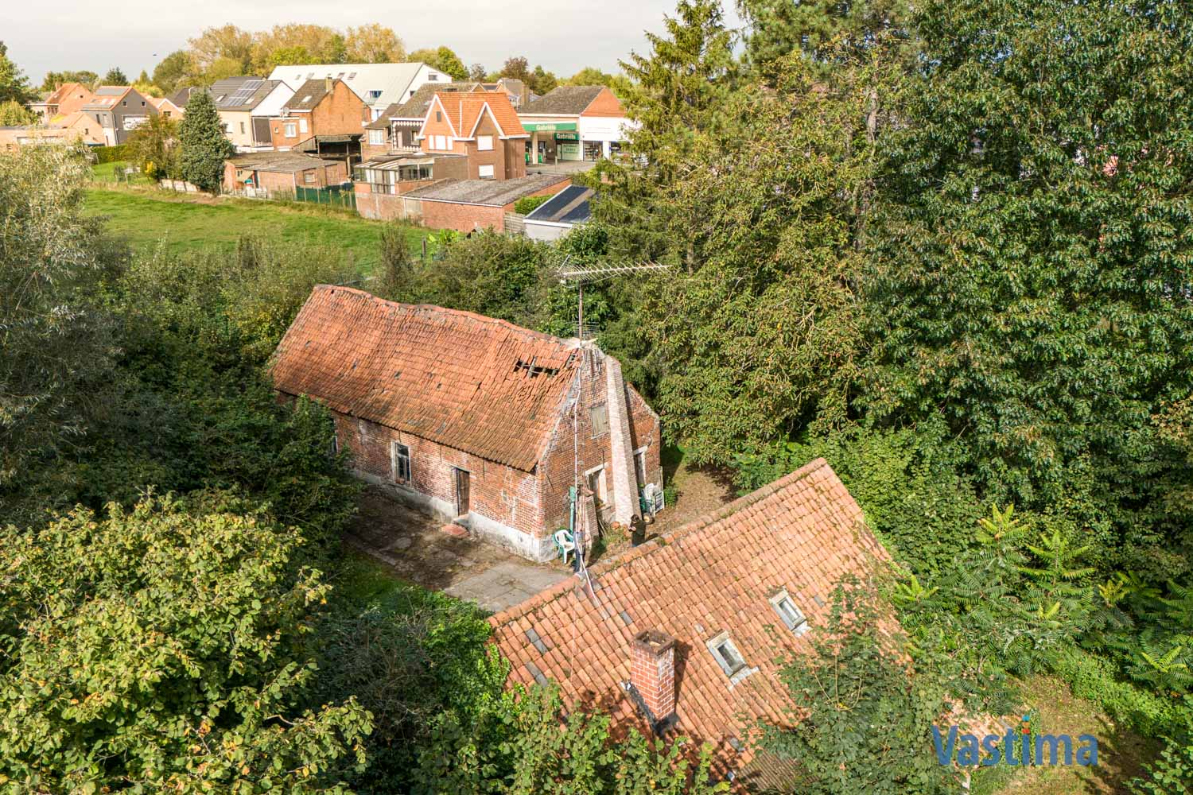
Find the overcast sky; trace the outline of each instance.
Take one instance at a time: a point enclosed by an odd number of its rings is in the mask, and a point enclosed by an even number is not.
[[[645,48],[644,31],[661,32],[664,14],[673,13],[675,0],[604,0],[595,3],[570,0],[534,3],[487,0],[429,0],[398,2],[385,0],[131,0],[0,0],[0,36],[19,67],[38,85],[47,70],[89,69],[100,74],[117,65],[133,80],[142,68],[150,71],[163,56],[186,45],[186,40],[206,27],[231,23],[250,31],[290,22],[314,23],[340,28],[376,21],[394,29],[409,49],[445,44],[455,50],[465,64],[479,62],[494,71],[511,55],[522,55],[565,78],[586,65],[616,72],[618,59]]]

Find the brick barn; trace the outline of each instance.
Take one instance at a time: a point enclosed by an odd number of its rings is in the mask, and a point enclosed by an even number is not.
[[[579,476],[582,496],[590,493],[603,520],[631,525],[640,514],[639,493],[648,483],[661,488],[659,419],[638,393],[623,381],[620,363],[589,342],[561,339],[479,315],[432,306],[391,303],[350,287],[317,286],[280,343],[271,367],[275,387],[284,397],[306,395],[325,404],[335,417],[337,445],[350,451],[354,470],[360,477],[527,558],[543,561],[556,555],[552,532],[569,524],[571,487]]]
[[[819,458],[779,480],[668,533],[588,568],[591,585],[572,577],[489,619],[495,644],[512,665],[508,685],[558,684],[566,701],[608,711],[619,731],[633,725],[645,734],[688,737],[693,752],[705,742],[713,746],[718,771],[744,789],[791,792],[791,764],[752,750],[761,723],[789,727],[793,704],[781,675],[785,657],[806,650],[832,609],[833,590],[845,574],[867,581],[891,558],[866,525],[862,511],[827,462]]]

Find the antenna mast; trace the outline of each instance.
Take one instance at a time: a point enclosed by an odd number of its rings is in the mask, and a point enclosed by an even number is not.
[[[558,275],[562,284],[577,283],[579,300],[578,312],[577,335],[579,339],[584,340],[583,311],[583,288],[585,284],[598,283],[623,275],[648,271],[659,271],[668,269],[670,265],[655,263],[629,264],[620,265],[600,264],[568,270],[566,259]]]

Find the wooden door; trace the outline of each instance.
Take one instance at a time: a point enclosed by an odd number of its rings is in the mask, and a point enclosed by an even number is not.
[[[456,512],[458,516],[463,516],[469,513],[470,509],[470,472],[460,469],[455,469]]]

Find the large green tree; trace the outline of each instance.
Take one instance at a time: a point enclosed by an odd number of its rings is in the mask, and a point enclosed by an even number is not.
[[[23,104],[31,98],[31,94],[27,78],[11,59],[8,55],[7,46],[0,40],[0,102],[13,101]]]
[[[1157,441],[1152,415],[1193,389],[1193,306],[1188,297],[1193,278],[1193,93],[1193,10],[1185,3],[1138,0],[1114,4],[995,0],[988,2],[929,2],[918,17],[924,65],[897,129],[887,139],[889,158],[880,198],[881,222],[875,229],[862,282],[874,352],[864,406],[876,419],[938,426],[991,495],[1069,512],[1094,530],[1113,524],[1120,532],[1117,561],[1166,577],[1189,571],[1188,533],[1162,522],[1156,485],[1191,473]]]
[[[183,81],[192,76],[195,70],[192,57],[187,51],[177,50],[167,56],[157,64],[152,74],[152,82],[168,95],[183,86]]]
[[[835,69],[843,52],[864,49],[873,45],[883,33],[903,33],[911,10],[906,0],[806,0],[799,2],[788,0],[738,0],[737,7],[747,25],[743,35],[745,61],[765,75],[770,75],[776,62],[793,53],[806,57],[814,64],[818,75],[826,77]]]
[[[445,46],[441,46],[437,48],[424,48],[410,52],[406,59],[412,62],[422,62],[449,75],[454,81],[463,81],[469,79],[469,71],[457,54],[451,49]]]
[[[218,194],[222,181],[225,161],[234,153],[234,147],[224,134],[222,122],[209,91],[201,91],[193,94],[188,104],[186,113],[180,125],[179,134],[181,149],[180,166],[183,177],[204,191]]]
[[[335,789],[326,772],[336,761],[351,757],[370,727],[369,715],[353,702],[297,711],[292,705],[316,670],[298,648],[313,611],[329,591],[316,572],[295,565],[302,538],[297,530],[278,526],[261,512],[244,512],[218,498],[194,499],[189,505],[148,497],[129,512],[112,505],[102,517],[80,509],[39,529],[21,531],[11,526],[0,531],[0,649],[0,780],[23,789],[42,791],[87,791],[131,787],[160,790],[252,792],[273,788],[294,792]]]

